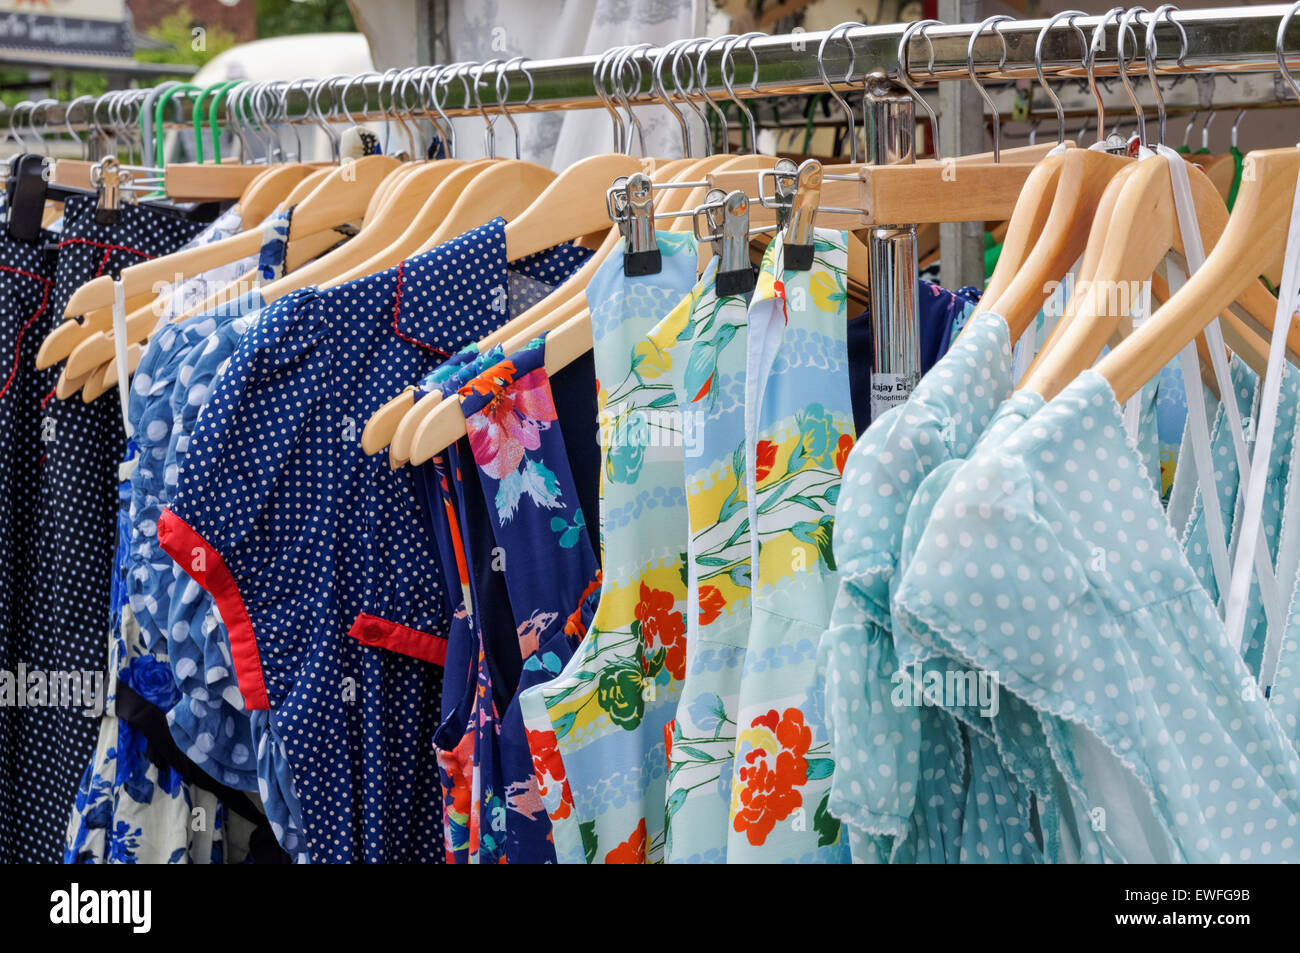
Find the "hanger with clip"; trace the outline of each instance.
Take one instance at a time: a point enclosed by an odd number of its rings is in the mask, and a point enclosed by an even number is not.
[[[657,270],[657,248],[654,243],[656,218],[677,217],[682,203],[701,186],[694,181],[706,168],[718,166],[725,156],[692,162],[678,160],[664,163],[647,174],[634,172],[606,195],[608,217],[622,220],[621,232],[625,243],[625,265],[641,273]],[[590,350],[590,315],[583,295],[587,282],[617,243],[619,235],[613,233],[585,265],[546,299],[478,343],[481,351],[506,341],[507,349],[547,332],[554,338],[566,334],[585,339]],[[459,399],[440,401],[433,394],[414,405],[410,394],[402,394],[382,410],[371,431],[371,446],[380,450],[384,434],[391,426],[390,464],[422,463],[434,454],[425,450],[459,412]],[[605,92],[606,63],[597,63],[596,88],[613,119],[615,142],[630,150],[633,129],[639,126],[624,84],[633,54],[643,47],[613,51],[609,66],[611,92]],[[679,97],[700,116],[689,92],[683,90],[677,64],[702,41],[689,40],[663,48],[654,64],[651,88],[678,118],[685,152],[691,152],[689,127],[664,90],[662,67],[668,55],[673,57],[673,79]],[[665,193],[658,211],[654,199],[654,187],[676,186]],[[733,49],[743,38],[729,37],[723,54],[724,66]],[[621,100],[629,117],[625,132],[614,99]],[[703,90],[702,52],[699,70],[692,69],[692,79]],[[402,414],[395,427],[387,422],[396,419],[400,408]],[[635,73],[635,85],[640,86],[640,74]]]
[[[362,448],[369,454],[390,446],[390,462],[395,466],[406,462],[411,438],[417,426],[440,403],[437,395],[428,395],[416,405],[412,388],[407,388],[383,405],[368,421],[362,437]],[[533,327],[542,334],[544,324],[552,325],[582,304],[586,283],[615,245],[618,236],[612,232],[581,269],[543,300],[514,318],[478,343],[482,351],[516,333],[518,328]],[[629,116],[628,129],[624,130],[612,90],[617,82],[620,93],[624,77],[632,68],[631,55],[649,46],[610,50],[598,60],[593,73],[595,90],[610,113],[613,124],[615,150],[622,150],[618,168],[640,170],[643,163],[626,154],[632,143],[632,129],[639,127],[628,96],[624,95]],[[662,89],[660,68],[666,54],[666,47],[656,64],[652,88],[679,118],[683,135],[683,149],[690,151],[689,134],[685,122],[671,105]],[[682,159],[657,163],[656,178],[663,178],[687,165]],[[592,174],[582,186],[589,195],[593,180],[601,181]],[[587,231],[608,227],[608,222],[601,222]],[[634,75],[639,87],[641,78],[639,71]],[[605,89],[608,80],[611,90]]]

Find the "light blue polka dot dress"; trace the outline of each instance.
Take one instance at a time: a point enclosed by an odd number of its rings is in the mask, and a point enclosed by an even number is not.
[[[842,580],[829,627],[820,642],[819,657],[826,674],[827,718],[835,764],[830,810],[848,826],[853,857],[856,862],[959,862],[965,843],[968,858],[985,856],[963,837],[968,808],[972,830],[989,830],[985,808],[1004,806],[984,783],[991,773],[1001,773],[984,734],[971,733],[936,705],[915,704],[912,673],[899,667],[890,602],[907,510],[919,485],[935,468],[968,455],[1013,387],[1009,333],[1004,319],[987,313],[974,316],[962,337],[918,385],[908,403],[881,416],[856,444],[846,465],[837,510],[834,549]],[[989,842],[1008,849],[1005,835]]]
[[[1059,848],[1047,851],[1052,859],[1098,861],[1279,861],[1300,859],[1296,838],[1300,819],[1300,761],[1260,693],[1243,690],[1253,679],[1240,654],[1229,647],[1216,608],[1185,558],[1142,458],[1124,429],[1123,414],[1104,378],[1087,371],[1007,438],[972,455],[934,504],[893,592],[893,617],[919,640],[996,678],[1003,703],[1016,698],[1037,712],[1063,797]],[[945,577],[941,567],[949,560],[961,568]]]

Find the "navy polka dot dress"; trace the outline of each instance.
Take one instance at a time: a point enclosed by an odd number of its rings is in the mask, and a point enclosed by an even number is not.
[[[37,494],[36,476],[44,448],[41,429],[42,401],[56,382],[56,370],[36,371],[34,361],[44,333],[51,325],[50,296],[53,285],[53,261],[42,251],[42,243],[20,242],[0,233],[0,542],[0,654],[0,672],[16,674],[26,646],[18,638],[24,577],[24,542],[33,536]],[[14,822],[17,817],[18,772],[23,769],[19,742],[29,710],[7,705],[0,707],[0,863],[14,863],[19,856],[20,826]]]
[[[439,718],[447,623],[434,547],[421,522],[409,470],[391,471],[384,459],[364,455],[359,441],[368,417],[404,383],[421,379],[450,353],[500,325],[576,270],[591,252],[566,246],[508,265],[502,220],[498,219],[384,272],[326,290],[302,289],[271,304],[245,333],[199,416],[175,497],[158,524],[161,544],[196,581],[213,594],[229,635],[236,676],[248,709],[269,711],[270,729],[292,768],[308,855],[313,862],[439,862],[443,859],[440,787],[433,741]]]
[[[30,670],[104,672],[113,560],[117,539],[118,467],[126,443],[118,401],[108,399],[86,404],[79,399],[55,400],[51,390],[39,398],[39,433],[44,451],[35,468],[17,475],[36,487],[24,490],[31,526],[17,537],[21,584],[8,652]],[[13,809],[4,813],[12,827],[12,859],[18,862],[57,862],[62,855],[68,817],[82,772],[93,751],[98,723],[74,707],[21,708],[6,755],[17,767],[5,787]],[[115,225],[96,223],[94,198],[68,199],[48,303],[24,337],[24,345],[36,346],[60,322],[69,296],[84,282],[181,248],[205,227],[167,209],[125,204]],[[52,389],[55,377],[34,377]],[[24,426],[32,427],[30,408]]]

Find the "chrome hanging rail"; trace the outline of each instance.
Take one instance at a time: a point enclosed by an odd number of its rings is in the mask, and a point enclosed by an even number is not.
[[[504,106],[513,113],[609,107],[597,90],[596,68],[602,57],[594,56],[426,68],[441,71],[442,112],[451,117],[481,114],[469,91],[471,67],[486,109]],[[1179,25],[1187,38],[1184,56],[1162,58],[1156,69],[1162,75],[1206,73],[1270,73],[1277,70],[1276,31],[1291,5],[1281,4],[1236,9],[1185,10],[1155,26],[1159,49],[1180,49]],[[314,105],[328,98],[331,108],[323,117],[313,110],[314,83],[287,83],[279,122],[356,121],[381,122],[399,115],[434,117],[426,82],[415,92],[395,92],[391,74],[333,78]],[[730,89],[741,99],[825,92],[817,56],[825,31],[754,37],[743,55],[732,57]],[[899,47],[908,23],[843,29],[824,48],[821,66],[837,91],[859,90],[866,73],[899,76]],[[985,83],[1034,78],[1034,48],[1048,20],[1008,20],[976,37],[971,51],[975,75]],[[968,81],[968,47],[977,24],[938,25],[911,36],[906,47],[912,83],[920,87],[946,81]],[[1075,24],[1090,33],[1105,18],[1096,16],[1055,23],[1042,41],[1042,68],[1056,78],[1082,77]],[[627,103],[654,106],[665,92],[675,102],[687,101],[670,81],[655,89],[654,72],[659,48],[639,48],[620,58],[627,77]],[[94,101],[45,105],[37,128],[53,132],[95,130]],[[1121,68],[1116,59],[1118,18],[1110,17],[1095,66],[1096,77],[1116,76]],[[720,70],[725,52],[719,47],[703,52],[706,93],[714,98],[729,95]],[[194,103],[179,96],[168,105],[168,128],[192,127]],[[1127,73],[1142,74],[1145,68],[1139,55],[1127,62]],[[14,110],[0,111],[0,131],[9,129]],[[120,94],[138,106],[149,90]],[[1300,68],[1300,44],[1286,57],[1293,68]],[[421,68],[412,68],[418,86]]]

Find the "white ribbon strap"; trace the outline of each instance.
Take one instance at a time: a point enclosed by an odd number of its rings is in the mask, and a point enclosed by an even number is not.
[[[1239,407],[1235,396],[1220,323],[1216,315],[1204,329],[1212,366],[1221,393],[1233,396],[1223,404],[1238,464],[1240,483],[1247,484],[1251,470],[1248,447]],[[1176,151],[1162,145],[1157,148],[1171,164],[1171,179],[1189,273],[1194,273],[1204,262],[1204,252],[1198,225],[1186,162]],[[1261,589],[1261,594],[1269,624],[1274,625],[1279,612],[1276,577],[1265,538],[1257,536],[1254,556],[1255,570]],[[1220,602],[1226,600],[1227,590],[1219,580]],[[1171,272],[1171,291],[1177,292],[1180,282],[1176,288]],[[1194,386],[1197,392],[1202,393],[1199,378]],[[1234,543],[1240,539],[1234,526]],[[1198,412],[1203,417],[1203,403]]]
[[[1231,568],[1226,541],[1227,536],[1219,501],[1213,466],[1209,427],[1205,407],[1198,355],[1193,340],[1180,351],[1179,359],[1186,392],[1191,443],[1206,521],[1212,568],[1220,593],[1226,592],[1231,576]],[[1179,227],[1189,271],[1194,272],[1203,262],[1204,256],[1187,172],[1182,155],[1160,144],[1156,153],[1165,159],[1169,166]],[[1220,391],[1229,407],[1234,407],[1232,382],[1229,375],[1226,384],[1215,365]],[[1177,275],[1177,270],[1170,270],[1171,292]]]
[[[1251,579],[1250,564],[1260,530],[1271,449],[1280,401],[1281,384],[1287,337],[1300,288],[1300,186],[1298,183],[1293,201],[1274,325],[1256,430],[1256,442],[1241,517],[1241,532],[1230,585],[1226,616],[1226,633],[1230,644],[1239,651],[1243,640]]]
[[[112,312],[114,348],[117,371],[117,383],[124,427],[128,438],[133,437],[133,430],[128,417],[129,401],[129,371],[124,286],[120,278],[114,280],[114,298]]]

